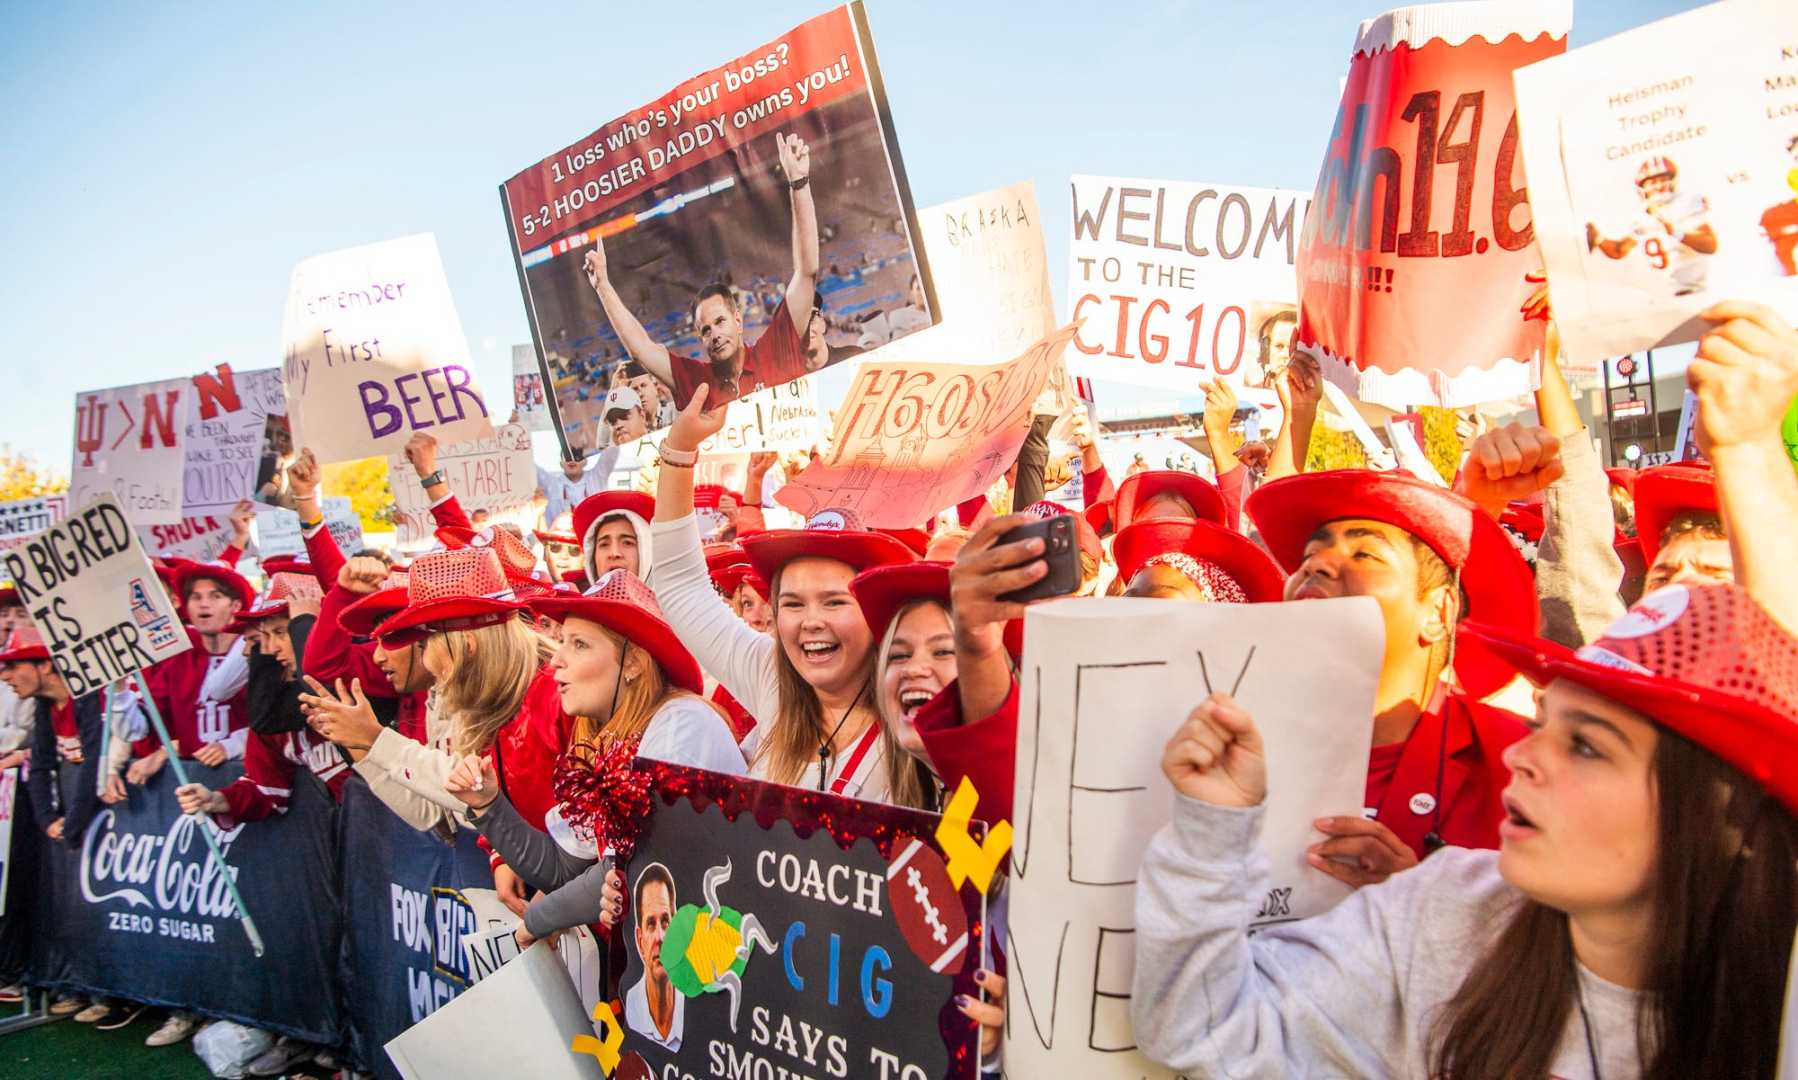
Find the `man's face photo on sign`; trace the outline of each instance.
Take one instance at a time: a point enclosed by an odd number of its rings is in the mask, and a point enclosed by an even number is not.
[[[554,420],[565,447],[583,446],[625,441],[644,435],[611,396],[625,382],[639,400],[647,433],[664,428],[703,384],[713,407],[793,380],[937,321],[916,218],[873,64],[872,43],[858,5],[827,12],[751,54],[689,80],[664,98],[616,120],[506,182],[502,190]]]

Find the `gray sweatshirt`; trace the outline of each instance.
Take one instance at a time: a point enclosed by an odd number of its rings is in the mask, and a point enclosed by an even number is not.
[[[1566,472],[1544,491],[1544,529],[1535,569],[1541,619],[1540,636],[1574,649],[1598,639],[1608,627],[1626,612],[1618,593],[1624,568],[1614,548],[1615,528],[1609,493],[1609,482],[1589,435],[1583,431],[1562,440],[1562,458]]]
[[[1382,884],[1361,889],[1326,913],[1248,934],[1248,923],[1267,887],[1268,865],[1256,846],[1265,810],[1215,807],[1176,794],[1173,820],[1150,843],[1137,885],[1136,952],[1132,1013],[1139,1048],[1149,1057],[1191,1077],[1426,1077],[1431,1022],[1522,897],[1497,872],[1497,852],[1447,848]],[[1581,967],[1579,973],[1603,1080],[1638,1077],[1634,992],[1598,979]],[[1563,1080],[1594,1080],[1583,1023],[1574,1009],[1553,1061],[1552,1074]]]

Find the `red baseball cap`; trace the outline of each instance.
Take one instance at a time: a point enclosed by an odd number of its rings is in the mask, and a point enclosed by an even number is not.
[[[1114,526],[1120,532],[1142,518],[1142,512],[1156,496],[1164,494],[1179,495],[1192,505],[1198,519],[1227,526],[1227,508],[1222,494],[1214,484],[1194,474],[1178,470],[1147,470],[1128,477],[1118,486],[1111,514]]]
[[[580,546],[579,538],[571,533],[563,533],[541,530],[533,530],[534,534],[541,543],[548,544],[557,544],[576,547]]]
[[[880,566],[862,572],[849,584],[876,644],[883,639],[890,625],[901,609],[914,601],[934,600],[946,608],[950,605],[950,580],[951,562],[919,561]]]
[[[407,605],[380,624],[374,634],[385,641],[408,630],[424,634],[453,630],[475,629],[504,623],[525,609],[502,566],[498,554],[490,547],[471,547],[423,555],[409,567]]]
[[[1523,635],[1533,634],[1538,617],[1533,573],[1499,524],[1469,499],[1404,472],[1345,469],[1295,475],[1267,483],[1249,495],[1245,506],[1273,557],[1289,576],[1303,564],[1305,546],[1319,527],[1334,520],[1370,519],[1398,527],[1427,545],[1453,569],[1460,570],[1460,584],[1469,604],[1464,616]],[[1457,641],[1454,667],[1462,687],[1474,697],[1483,697],[1501,688],[1511,678],[1511,669],[1477,644]]]
[[[184,604],[193,583],[200,580],[211,580],[234,596],[246,610],[254,604],[255,591],[246,578],[222,563],[199,563],[183,559],[176,567],[173,577],[176,592]]]
[[[49,654],[40,634],[34,626],[25,625],[14,628],[0,649],[0,664],[29,661],[48,660]]]
[[[1798,639],[1773,620],[1740,585],[1719,583],[1700,586],[1671,585],[1648,595],[1595,642],[1576,650],[1507,629],[1470,623],[1463,627],[1461,641],[1474,640],[1538,687],[1563,677],[1632,709],[1698,745],[1749,776],[1793,811],[1798,813],[1798,771],[1789,766],[1798,758]]]
[[[1661,535],[1672,520],[1683,512],[1719,513],[1713,473],[1708,469],[1685,464],[1656,466],[1643,471],[1637,478],[1634,497],[1637,532],[1646,564],[1652,566],[1661,547]]]
[[[1120,580],[1127,583],[1153,559],[1179,554],[1198,561],[1200,570],[1206,562],[1212,564],[1240,588],[1249,603],[1278,602],[1283,598],[1285,575],[1267,553],[1241,534],[1211,522],[1183,519],[1152,519],[1140,521],[1120,531],[1114,541],[1113,552]]]
[[[652,590],[623,568],[616,568],[603,576],[595,585],[579,596],[553,595],[533,599],[528,603],[533,612],[560,622],[572,617],[589,620],[620,634],[649,653],[672,683],[696,694],[703,693],[704,679],[699,665],[682,643],[663,615]]]
[[[852,511],[827,509],[815,514],[804,529],[781,529],[757,533],[741,540],[746,558],[763,579],[771,583],[785,564],[799,557],[826,558],[847,564],[859,573],[876,566],[915,561],[910,548],[889,535],[864,529]]]

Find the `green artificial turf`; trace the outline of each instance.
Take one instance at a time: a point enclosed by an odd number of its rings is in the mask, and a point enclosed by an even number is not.
[[[147,1048],[143,1042],[165,1016],[161,1010],[149,1010],[135,1022],[119,1030],[103,1031],[65,1019],[0,1037],[0,1077],[9,1080],[175,1080],[202,1080],[210,1075],[192,1049],[191,1040],[163,1048]],[[6,1006],[0,1018],[11,1017],[16,1006]]]

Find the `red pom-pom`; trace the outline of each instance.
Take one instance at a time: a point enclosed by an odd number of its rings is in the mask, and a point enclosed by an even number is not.
[[[563,815],[579,837],[590,837],[601,852],[611,848],[620,864],[629,860],[650,806],[650,776],[633,770],[639,739],[620,740],[596,751],[590,763],[566,753],[558,762],[552,782],[553,793],[562,806]]]

